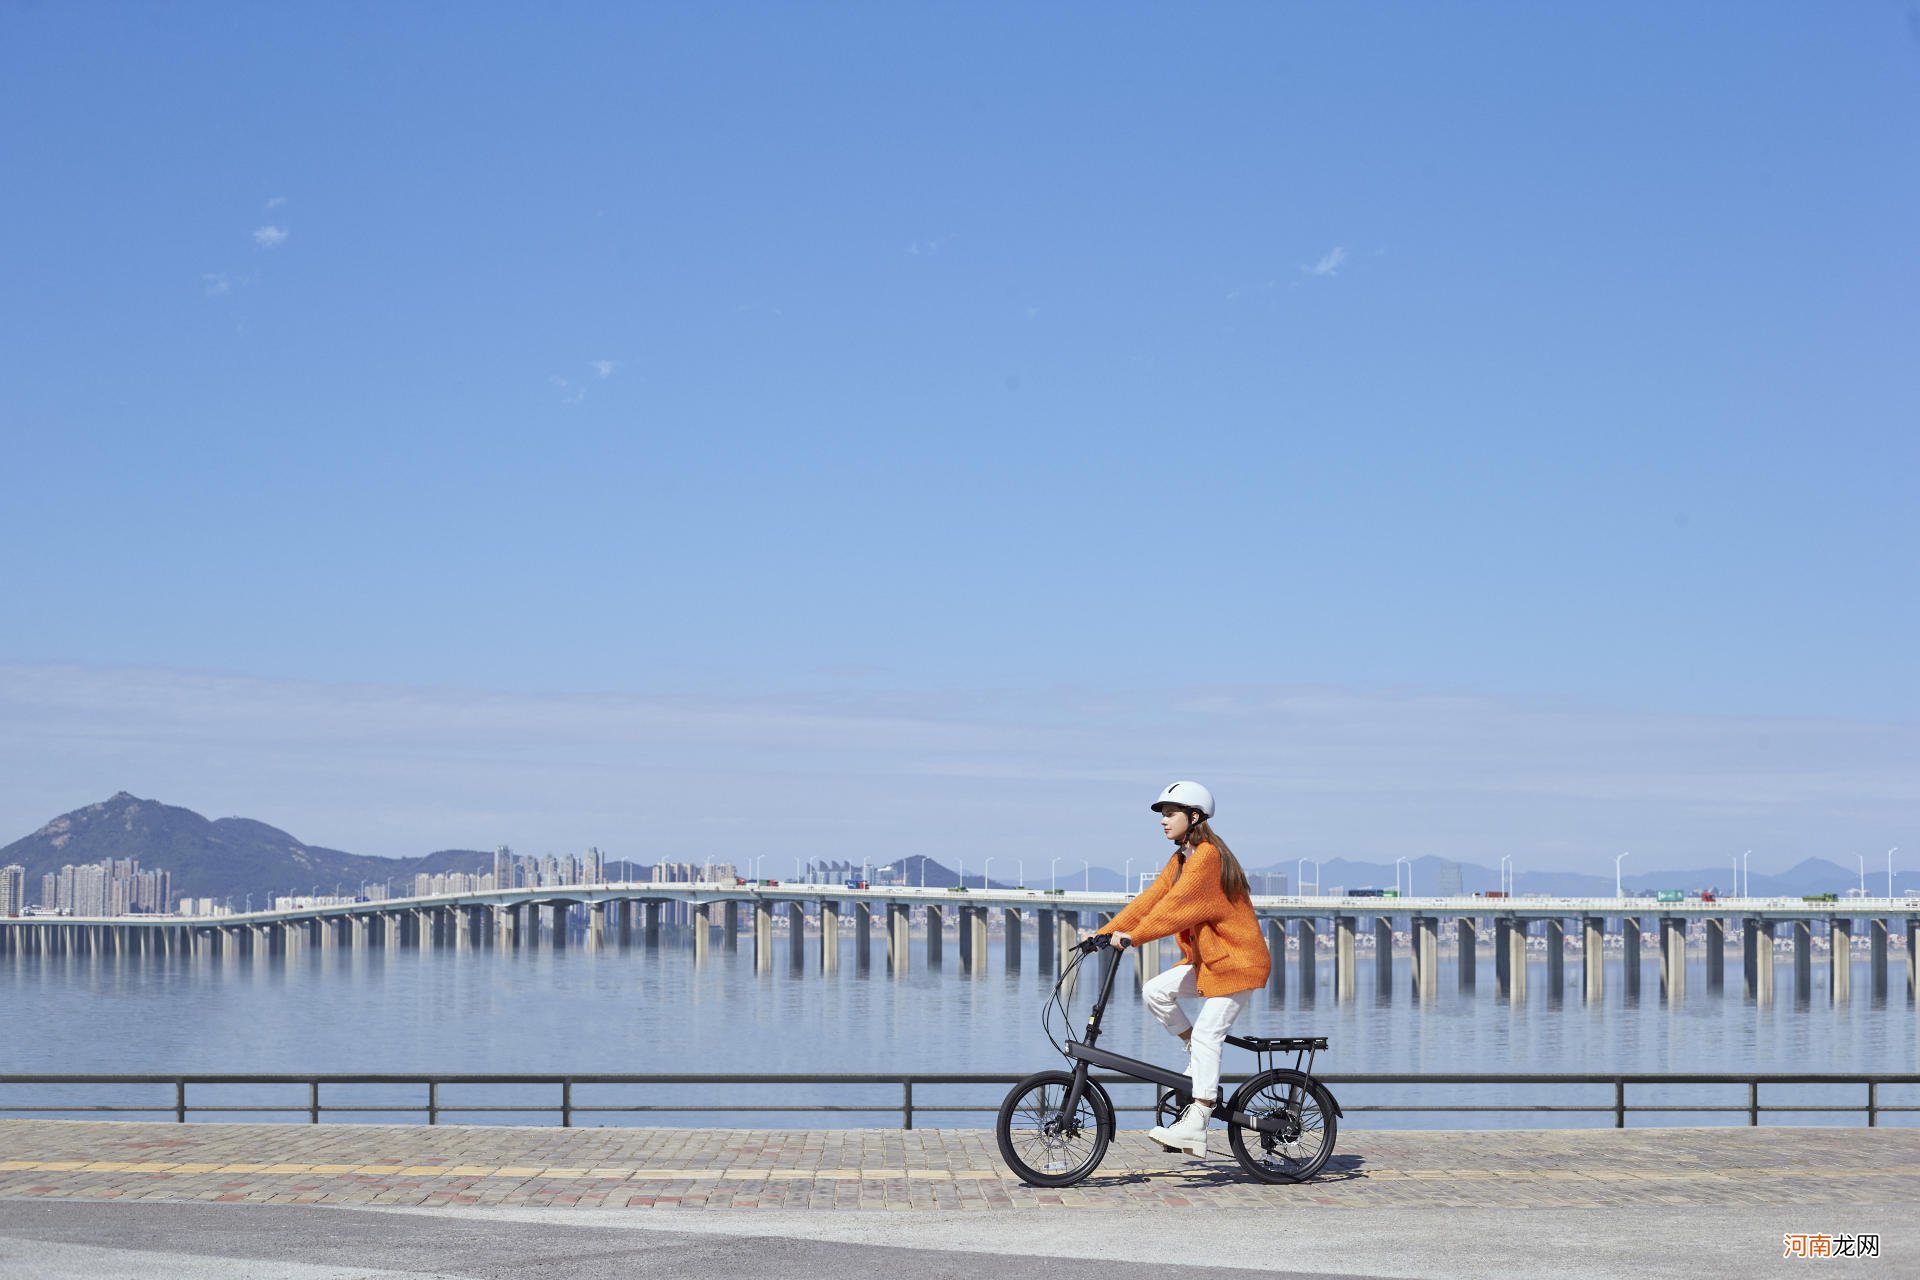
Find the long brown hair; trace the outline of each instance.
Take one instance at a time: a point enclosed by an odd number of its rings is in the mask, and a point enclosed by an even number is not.
[[[1249,884],[1243,868],[1225,841],[1214,832],[1208,820],[1201,818],[1188,831],[1186,841],[1197,850],[1202,843],[1210,843],[1218,850],[1220,861],[1221,889],[1226,898],[1233,903],[1249,898]]]

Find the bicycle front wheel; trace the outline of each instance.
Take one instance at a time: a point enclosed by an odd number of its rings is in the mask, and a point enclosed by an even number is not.
[[[1088,1083],[1071,1115],[1064,1110],[1074,1077],[1068,1072],[1051,1071],[1035,1074],[1017,1083],[1002,1102],[996,1122],[996,1140],[1005,1163],[1025,1184],[1043,1187],[1064,1187],[1081,1181],[1099,1165],[1107,1148],[1114,1117],[1103,1093]]]
[[[1333,1152],[1337,1128],[1337,1108],[1323,1086],[1297,1070],[1281,1069],[1266,1071],[1247,1081],[1229,1102],[1229,1110],[1276,1123],[1275,1133],[1228,1124],[1229,1143],[1239,1163],[1253,1176],[1268,1183],[1293,1183],[1305,1181],[1320,1172]]]

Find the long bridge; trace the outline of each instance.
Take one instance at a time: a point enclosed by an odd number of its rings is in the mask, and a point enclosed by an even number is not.
[[[1037,961],[1057,973],[1083,929],[1109,919],[1132,896],[1124,893],[805,884],[635,882],[529,887],[326,904],[213,916],[30,916],[0,920],[0,956],[105,955],[190,955],[232,963],[311,950],[428,948],[659,947],[664,906],[684,904],[696,964],[716,945],[737,951],[744,916],[750,916],[756,969],[774,967],[776,914],[785,914],[787,960],[796,971],[807,967],[810,915],[819,970],[838,968],[844,916],[851,916],[856,963],[867,965],[876,929],[885,941],[887,971],[899,976],[910,968],[916,931],[926,964],[941,967],[951,921],[960,972],[978,977],[988,971],[990,922],[998,912],[1005,968],[1019,971],[1031,917]],[[1797,998],[1811,997],[1816,930],[1832,957],[1823,987],[1836,1004],[1851,1000],[1854,934],[1866,932],[1868,988],[1876,999],[1887,995],[1892,944],[1903,943],[1908,1000],[1916,995],[1920,899],[1745,898],[1657,902],[1644,898],[1266,896],[1253,899],[1274,957],[1269,990],[1314,992],[1322,950],[1328,952],[1335,1000],[1356,998],[1360,941],[1370,931],[1374,984],[1384,992],[1394,985],[1394,919],[1410,921],[1410,990],[1423,1001],[1437,997],[1443,927],[1454,935],[1458,987],[1475,989],[1481,942],[1490,941],[1495,992],[1517,1003],[1527,998],[1530,953],[1544,949],[1543,980],[1552,996],[1565,994],[1568,953],[1573,951],[1585,1001],[1601,999],[1610,934],[1625,957],[1641,957],[1648,931],[1658,936],[1659,988],[1669,1000],[1685,994],[1690,924],[1699,924],[1708,988],[1724,989],[1729,931],[1742,956],[1744,992],[1762,1004],[1774,1000],[1776,961],[1787,951]],[[1174,942],[1170,938],[1142,946],[1134,974],[1157,971]],[[1639,995],[1641,964],[1628,963],[1623,977],[1629,996]]]

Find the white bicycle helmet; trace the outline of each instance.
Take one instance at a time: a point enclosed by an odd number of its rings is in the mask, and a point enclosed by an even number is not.
[[[1156,812],[1160,812],[1167,806],[1196,810],[1207,820],[1214,815],[1214,800],[1210,791],[1201,784],[1191,781],[1176,781],[1165,789],[1150,807]]]

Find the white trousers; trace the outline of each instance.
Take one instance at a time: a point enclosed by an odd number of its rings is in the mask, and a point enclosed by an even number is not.
[[[1200,998],[1195,969],[1190,965],[1178,965],[1143,983],[1143,1000],[1154,1017],[1176,1036],[1191,1031],[1189,1043],[1189,1071],[1196,1099],[1212,1100],[1218,1092],[1222,1046],[1230,1027],[1251,1002],[1251,990],[1225,996],[1205,997],[1197,1019],[1189,1021],[1178,1000]]]

